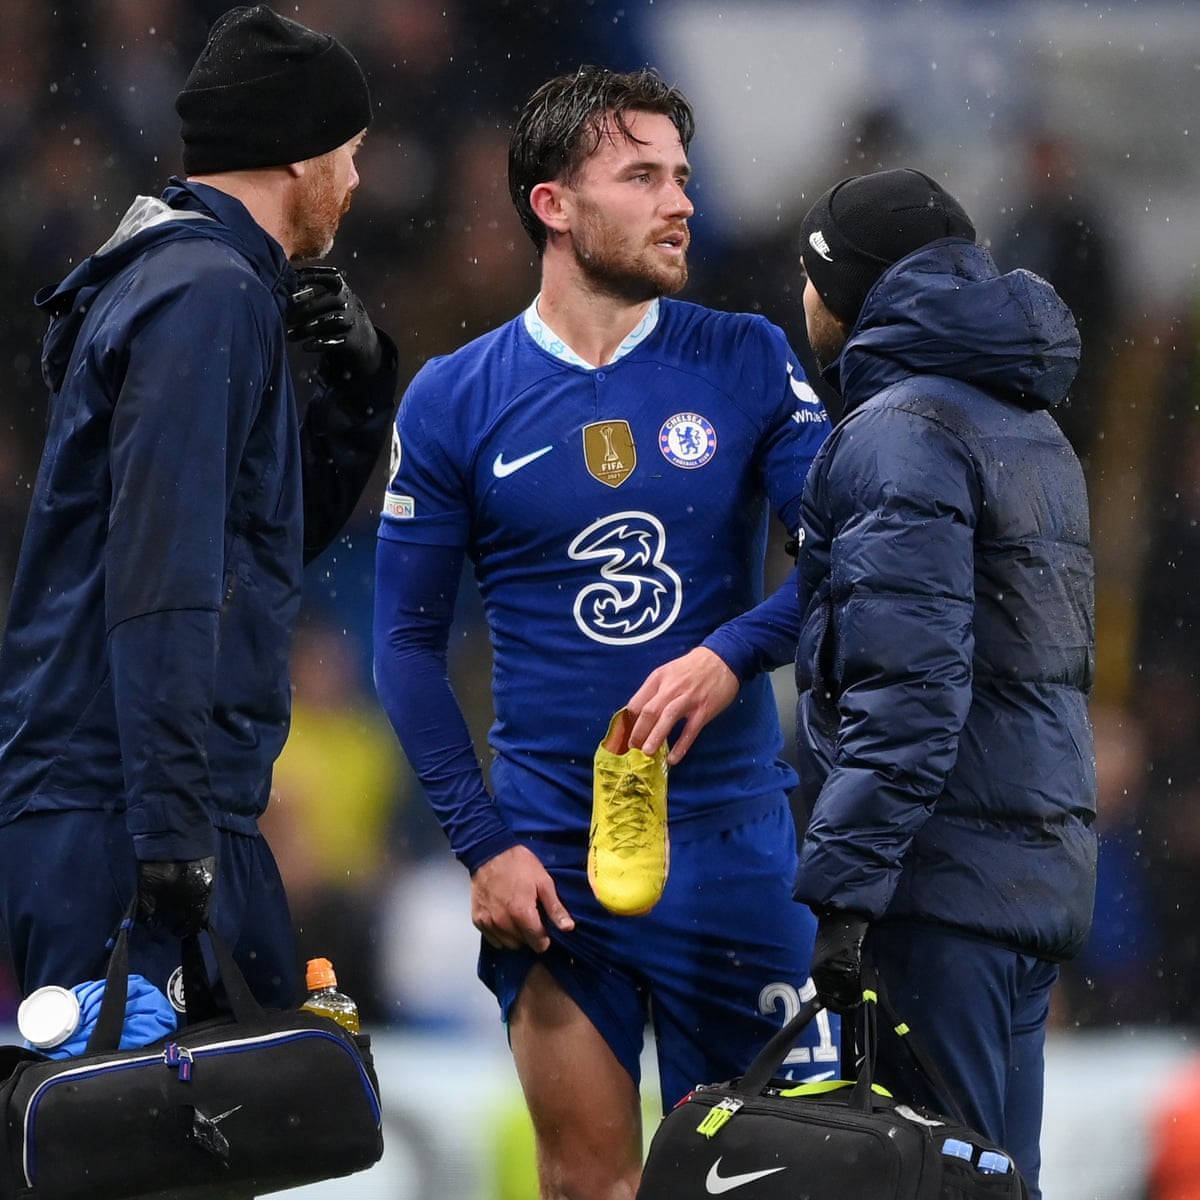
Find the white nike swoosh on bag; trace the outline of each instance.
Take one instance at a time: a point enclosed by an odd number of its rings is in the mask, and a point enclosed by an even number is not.
[[[503,451],[497,455],[493,463],[493,472],[496,478],[504,478],[516,472],[552,450],[554,445],[547,445],[538,450],[508,462],[503,462]]]
[[[773,1168],[721,1177],[718,1168],[723,1158],[719,1157],[710,1168],[705,1181],[706,1191],[712,1195],[722,1194],[786,1169],[786,1167]]]

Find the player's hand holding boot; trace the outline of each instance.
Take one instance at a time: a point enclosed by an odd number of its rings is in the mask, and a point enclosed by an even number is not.
[[[650,910],[662,895],[669,868],[669,843],[667,821],[667,746],[664,741],[652,757],[627,743],[635,720],[625,708],[614,714],[607,733],[594,754],[593,809],[589,836],[588,875],[593,892],[603,906],[618,915],[641,915]]]

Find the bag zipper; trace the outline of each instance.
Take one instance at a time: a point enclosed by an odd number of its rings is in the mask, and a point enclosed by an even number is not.
[[[279,1043],[316,1037],[331,1041],[353,1058],[368,1094],[372,1113],[377,1125],[381,1122],[382,1116],[380,1104],[360,1056],[339,1036],[317,1029],[299,1029],[209,1044],[190,1051],[180,1045],[181,1058],[184,1054],[192,1064],[202,1058],[219,1054],[236,1053],[245,1046]]]

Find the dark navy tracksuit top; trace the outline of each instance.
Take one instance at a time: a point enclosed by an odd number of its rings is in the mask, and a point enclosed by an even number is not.
[[[124,808],[137,855],[144,859],[189,859],[213,852],[213,827],[250,833],[268,799],[271,767],[286,737],[289,715],[288,649],[299,603],[302,566],[334,537],[359,497],[388,429],[396,385],[396,349],[384,338],[384,364],[374,377],[321,385],[301,422],[287,360],[283,313],[297,279],[282,250],[238,201],[214,188],[173,181],[160,200],[139,196],[108,243],[37,301],[52,316],[43,349],[43,374],[52,393],[44,455],[36,481],[0,658],[0,824],[32,811]]]

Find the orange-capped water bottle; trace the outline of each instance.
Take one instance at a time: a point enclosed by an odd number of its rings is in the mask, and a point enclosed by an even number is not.
[[[337,989],[337,980],[331,961],[325,958],[308,959],[306,971],[306,985],[309,995],[301,1007],[333,1020],[350,1032],[357,1034],[360,1030],[359,1014],[356,1003],[348,996]]]

